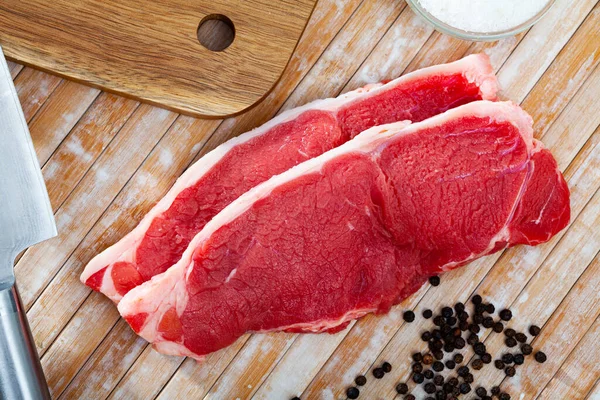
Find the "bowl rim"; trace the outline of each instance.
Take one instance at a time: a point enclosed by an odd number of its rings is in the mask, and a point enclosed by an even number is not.
[[[408,4],[416,14],[420,16],[432,25],[438,30],[443,33],[462,39],[474,41],[492,41],[513,36],[524,31],[532,26],[540,20],[552,7],[556,2],[556,0],[549,0],[542,10],[534,16],[526,21],[512,28],[506,30],[494,32],[476,32],[466,31],[452,26],[442,21],[431,14],[420,4],[419,0],[406,0]]]

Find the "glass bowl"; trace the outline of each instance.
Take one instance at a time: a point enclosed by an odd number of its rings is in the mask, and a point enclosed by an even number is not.
[[[435,27],[438,31],[464,40],[477,41],[492,41],[513,36],[528,29],[542,18],[550,9],[554,4],[556,0],[549,0],[548,4],[536,15],[523,23],[507,30],[495,32],[472,32],[463,30],[449,25],[435,17],[421,6],[418,0],[405,0],[415,13],[423,18]]]

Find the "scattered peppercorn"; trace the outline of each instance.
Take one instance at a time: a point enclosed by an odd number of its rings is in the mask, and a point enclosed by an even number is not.
[[[423,364],[427,365],[431,365],[434,361],[433,356],[430,354],[428,353],[423,356]]]
[[[488,329],[493,327],[494,326],[494,322],[492,317],[485,317],[483,321],[483,324],[484,328]]]
[[[415,352],[412,356],[413,361],[417,362],[421,362],[423,360],[423,356],[422,353],[418,352],[416,354]]]
[[[521,346],[521,352],[525,355],[530,355],[533,351],[533,350],[532,346],[528,344],[525,344]]]
[[[373,373],[373,376],[377,379],[381,379],[384,377],[385,373],[383,369],[381,368],[375,368],[372,373]]]
[[[469,384],[474,382],[474,378],[473,374],[470,373],[468,374],[464,377],[464,381]]]
[[[503,331],[504,327],[502,323],[498,321],[499,322],[495,322],[493,326],[493,331],[497,333],[501,333]]]
[[[435,361],[432,366],[432,369],[437,372],[441,372],[444,368],[444,364],[440,361]]]
[[[544,363],[547,359],[547,357],[545,353],[541,351],[538,351],[535,355],[534,357],[537,362],[540,363]]]
[[[462,394],[466,394],[470,392],[471,390],[471,388],[469,384],[467,383],[461,383],[459,387],[460,391]]]
[[[495,308],[494,304],[490,303],[486,305],[486,312],[490,314],[493,314],[495,312]]]
[[[290,400],[301,400],[300,397],[296,396],[297,397],[294,397]]]
[[[421,334],[421,339],[426,342],[428,342],[431,338],[432,336],[430,332],[426,331],[427,332],[423,332],[422,336]]]
[[[507,393],[502,393],[499,395],[499,399],[502,400],[510,400],[511,398],[511,396]]]
[[[425,379],[432,379],[434,376],[434,374],[432,370],[427,370],[423,372]]]
[[[505,368],[505,363],[501,360],[495,360],[494,364],[497,369],[502,370]]]
[[[517,346],[517,342],[515,338],[511,337],[507,337],[505,341],[506,346],[510,347],[508,348],[512,348],[516,346]]]
[[[451,370],[452,370],[456,367],[456,363],[452,360],[449,360],[445,362],[446,369],[447,368]]]
[[[486,305],[484,304],[477,304],[475,308],[476,313],[482,315],[485,311],[486,313]]]
[[[510,321],[512,319],[512,315],[513,316],[511,311],[507,309],[503,309],[505,310],[500,311],[499,315],[502,320],[506,321]]]
[[[389,362],[385,362],[382,364],[382,368],[385,373],[387,373],[391,372],[392,368],[392,366]]]
[[[429,394],[432,394],[436,392],[436,385],[430,381],[423,386],[424,391]]]
[[[421,363],[414,363],[412,366],[412,371],[416,373],[421,373],[423,371],[423,367]]]
[[[470,331],[475,334],[479,333],[480,332],[480,328],[479,325],[475,324],[471,324],[470,326],[469,324],[469,331]]]
[[[462,354],[458,353],[456,355],[455,353],[453,360],[454,358],[455,363],[460,364],[464,361],[464,356]]]
[[[512,377],[516,374],[516,370],[513,366],[509,366],[505,368],[505,372],[506,376],[511,377]]]
[[[516,335],[516,331],[514,329],[510,328],[509,328],[504,331],[505,336],[510,337],[514,337]]]
[[[533,325],[529,328],[529,333],[533,336],[537,336],[541,332],[541,328],[539,326]]]
[[[473,347],[475,354],[480,355],[482,355],[486,353],[486,347],[484,343],[478,342]]]
[[[440,387],[444,385],[444,377],[441,375],[436,375],[433,380],[433,381],[436,386],[440,386]]]
[[[473,333],[468,337],[467,342],[468,344],[472,346],[479,342],[479,337],[474,333]]]
[[[508,353],[507,353],[502,356],[502,360],[505,364],[509,364],[513,363],[514,359],[514,357],[512,354]]]
[[[454,308],[457,313],[460,313],[464,311],[465,309],[465,305],[461,302],[459,302],[455,304]]]
[[[360,386],[364,386],[366,384],[367,380],[365,376],[361,375],[355,378],[355,381],[356,385]]]
[[[484,362],[480,359],[476,359],[472,361],[471,365],[474,370],[481,370],[483,367]]]
[[[483,397],[487,395],[487,391],[486,389],[482,387],[478,387],[475,392],[479,397]]]
[[[428,309],[427,309],[423,311],[422,316],[426,319],[430,319],[433,315],[433,314],[432,310]]]
[[[518,342],[523,343],[525,343],[527,340],[527,336],[523,333],[516,333],[515,338]]]
[[[457,349],[463,349],[466,345],[466,344],[465,340],[461,337],[457,337],[455,340],[454,347]]]
[[[472,299],[472,303],[476,305],[482,303],[482,297],[479,295],[474,295]]]
[[[514,357],[514,362],[516,365],[520,365],[524,364],[524,355],[522,354],[515,354]]]
[[[439,286],[440,282],[441,281],[439,276],[433,276],[429,278],[429,282],[432,286],[436,287]]]
[[[492,362],[492,358],[491,354],[487,353],[486,353],[481,356],[481,359],[484,364],[490,364]]]
[[[419,384],[423,383],[424,379],[424,375],[419,373],[414,373],[416,374],[413,374],[412,378],[415,383]]]
[[[442,351],[438,350],[433,352],[433,355],[436,360],[442,360],[444,357],[444,355]]]
[[[491,388],[491,394],[494,395],[499,395],[500,393],[500,388],[497,386],[495,386]]]
[[[416,400],[415,396],[411,394],[407,394],[409,395],[405,396],[404,400]]]
[[[356,399],[359,397],[360,393],[359,389],[355,387],[351,387],[347,389],[346,394],[349,399]]]
[[[414,312],[410,311],[405,311],[403,315],[403,318],[405,322],[411,323],[415,320],[415,316]]]
[[[396,387],[396,392],[399,394],[407,394],[409,389],[407,384],[405,383],[398,383]]]
[[[465,376],[469,373],[469,368],[465,366],[462,366],[458,368],[457,372],[458,376],[464,377]]]

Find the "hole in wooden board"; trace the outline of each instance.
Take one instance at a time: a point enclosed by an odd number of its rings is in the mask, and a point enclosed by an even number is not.
[[[198,27],[197,36],[200,43],[206,48],[214,52],[222,51],[229,47],[235,38],[235,28],[233,23],[227,16],[220,14],[212,14],[203,18]]]

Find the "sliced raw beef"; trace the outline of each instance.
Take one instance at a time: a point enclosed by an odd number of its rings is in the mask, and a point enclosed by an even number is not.
[[[178,261],[191,240],[213,216],[246,191],[273,176],[340,145],[367,128],[377,125],[404,120],[420,121],[454,107],[480,99],[495,100],[497,83],[487,56],[474,55],[454,63],[428,68],[412,73],[383,85],[372,85],[344,95],[336,99],[321,100],[284,113],[262,126],[222,145],[202,158],[185,173],[168,193],[148,214],[134,230],[117,243],[93,259],[82,274],[81,280],[94,289],[103,293],[116,302],[132,288],[163,272]]]
[[[154,344],[161,353],[199,357],[229,345],[246,332],[284,331],[293,332],[335,332],[366,313],[383,313],[415,291],[431,276],[461,266],[479,257],[518,244],[540,244],[564,228],[570,219],[569,191],[553,157],[540,142],[533,140],[531,118],[515,104],[482,101],[471,103],[414,125],[399,123],[372,128],[343,145],[295,167],[250,190],[217,214],[192,241],[179,262],[167,271],[129,292],[119,304],[119,311],[140,335]]]

